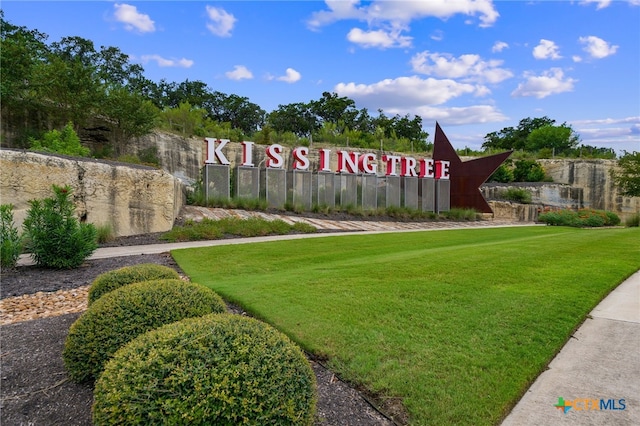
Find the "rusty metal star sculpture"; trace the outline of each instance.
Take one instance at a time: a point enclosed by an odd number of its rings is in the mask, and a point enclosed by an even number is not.
[[[450,206],[458,208],[472,208],[483,213],[494,213],[484,198],[479,188],[510,155],[512,151],[502,153],[463,162],[458,155],[437,122],[434,140],[434,148],[433,159],[450,161]]]

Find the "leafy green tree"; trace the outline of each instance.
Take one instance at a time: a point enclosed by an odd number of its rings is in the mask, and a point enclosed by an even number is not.
[[[553,126],[555,121],[545,116],[541,118],[526,118],[521,120],[516,128],[512,127],[504,128],[498,132],[494,132],[488,133],[485,137],[485,141],[482,146],[484,149],[510,150],[518,150],[526,148],[527,138],[532,131],[539,128],[547,126]]]
[[[526,144],[527,151],[538,151],[542,149],[550,149],[556,155],[567,153],[577,146],[579,139],[571,127],[564,124],[557,126],[553,126],[549,125],[537,128],[531,131],[527,137]]]
[[[241,129],[245,133],[249,134],[254,132],[264,125],[266,112],[260,108],[257,104],[250,102],[248,98],[232,94],[228,95],[220,96],[222,102],[219,106],[218,113],[214,116],[209,116],[214,120],[221,122],[229,122],[233,128]]]
[[[285,105],[279,105],[277,109],[268,114],[267,121],[271,128],[279,132],[291,132],[300,137],[309,135],[321,127],[315,115],[312,111],[310,105],[305,103],[294,103]]]
[[[200,129],[204,128],[204,123],[206,115],[206,111],[202,108],[194,107],[188,102],[181,102],[177,108],[173,108],[167,109],[160,114],[167,124],[169,129],[179,131],[185,136],[190,136],[196,134],[196,129]]]
[[[36,134],[39,130],[39,123],[33,120],[33,111],[42,105],[41,91],[38,89],[40,84],[35,77],[39,68],[47,56],[49,49],[46,43],[47,36],[39,31],[13,25],[4,19],[4,12],[0,9],[0,63],[2,67],[0,75],[0,101],[2,127],[18,135],[16,146],[28,146],[28,134]]]
[[[45,133],[41,139],[30,138],[30,146],[31,150],[57,153],[66,155],[87,157],[89,154],[90,150],[82,145],[79,138],[73,128],[73,123],[69,122],[63,129],[62,131],[52,130]]]
[[[106,99],[103,105],[102,113],[108,117],[115,125],[116,135],[116,139],[113,144],[117,154],[123,153],[124,143],[133,137],[138,137],[148,133],[159,124],[160,111],[148,100],[138,93],[131,92],[124,87],[113,87],[106,95]]]
[[[335,93],[323,92],[322,96],[319,100],[310,102],[309,106],[311,113],[315,114],[320,125],[324,123],[331,123],[335,125],[338,133],[342,133],[347,127],[354,128],[358,111],[355,107],[355,102],[347,97],[340,97]]]
[[[640,152],[627,152],[625,151],[623,156],[618,161],[618,169],[611,170],[611,175],[616,185],[619,187],[621,196],[636,197],[640,196]]]

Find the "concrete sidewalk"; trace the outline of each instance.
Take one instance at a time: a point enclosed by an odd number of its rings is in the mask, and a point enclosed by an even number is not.
[[[541,374],[501,425],[504,426],[577,425],[640,425],[640,270],[614,289],[590,314],[590,318],[586,320],[550,364],[549,369]],[[573,404],[567,411],[556,407],[559,403],[559,398],[563,398],[565,405]],[[602,409],[601,400],[605,401]]]

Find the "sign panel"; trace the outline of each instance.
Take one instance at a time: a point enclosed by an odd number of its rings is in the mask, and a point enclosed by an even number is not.
[[[230,196],[230,169],[228,165],[206,164],[203,170],[203,184],[205,196],[205,199],[219,199],[224,198],[228,199]]]

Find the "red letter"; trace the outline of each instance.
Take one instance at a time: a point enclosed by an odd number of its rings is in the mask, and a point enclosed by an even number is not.
[[[266,162],[266,167],[271,168],[282,168],[284,161],[281,155],[283,148],[280,144],[275,144],[270,146],[266,150],[266,154],[268,158]]]
[[[307,156],[308,156],[309,149],[306,147],[298,147],[293,150],[294,163],[293,164],[293,169],[298,170],[307,170],[310,164],[309,160]]]
[[[437,161],[435,162],[436,166],[436,179],[450,180],[449,179],[449,167],[450,163],[451,162],[442,160],[443,161]]]
[[[418,177],[415,169],[417,163],[414,157],[403,157],[401,160],[401,175],[407,177]]]
[[[434,160],[431,158],[427,159],[421,159],[420,162],[420,172],[419,177],[422,178],[433,178],[435,177],[434,172]]]
[[[388,176],[397,176],[397,171],[396,167],[398,162],[400,161],[400,156],[385,155],[382,157],[382,161],[386,163],[387,167],[386,168],[386,173],[384,173]]]
[[[357,174],[357,153],[349,153],[345,151],[338,151],[338,165],[340,173],[344,173]]]
[[[243,149],[243,159],[242,166],[252,167],[254,166],[253,159],[252,150],[254,142],[243,141],[242,143]]]
[[[320,158],[319,171],[326,172],[330,172],[330,154],[331,150],[327,149],[321,149],[320,152]]]
[[[372,164],[376,159],[375,154],[371,153],[362,154],[359,159],[359,169],[362,173],[369,174],[377,174],[377,164]]]

